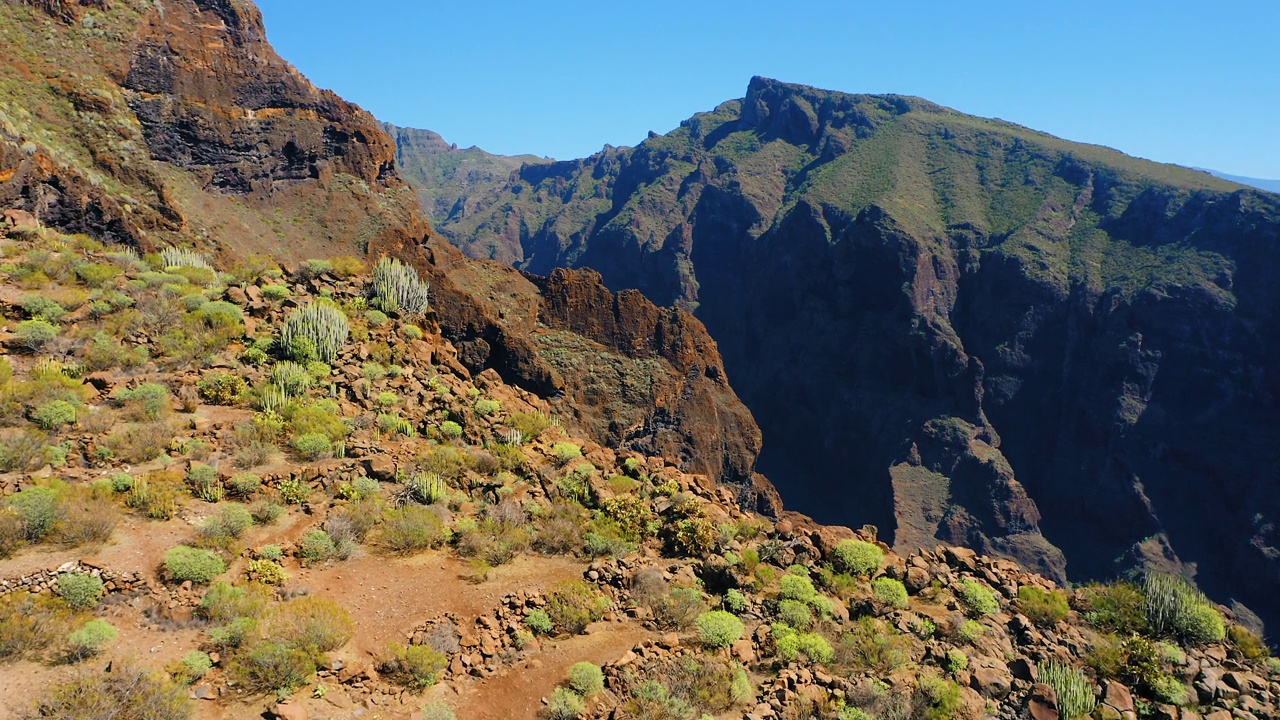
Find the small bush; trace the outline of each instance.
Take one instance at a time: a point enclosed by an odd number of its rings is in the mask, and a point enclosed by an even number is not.
[[[953,720],[961,710],[964,704],[959,685],[952,681],[928,675],[920,679],[913,697],[913,704],[919,709],[915,717],[921,717],[925,720]]]
[[[998,601],[990,589],[975,581],[966,578],[962,580],[956,594],[971,615],[978,616],[989,615],[998,612],[1000,608]]]
[[[410,554],[437,547],[445,540],[445,531],[440,517],[429,508],[416,505],[408,505],[400,509],[388,511],[385,515],[381,531],[381,543],[391,551],[401,554]]]
[[[104,619],[94,619],[87,622],[78,629],[67,636],[71,657],[75,659],[83,659],[96,654],[108,643],[115,639],[118,634],[118,630]]]
[[[701,641],[707,646],[717,648],[727,647],[742,638],[745,629],[743,623],[731,613],[726,611],[716,610],[703,613],[695,621]]]
[[[582,457],[581,449],[578,445],[567,442],[560,442],[554,444],[551,449],[552,454],[558,464],[563,465],[567,464],[571,461]]]
[[[554,629],[554,623],[548,614],[544,610],[536,609],[529,612],[523,622],[533,631],[538,634],[545,635],[549,635]]]
[[[546,717],[550,720],[573,720],[579,717],[585,710],[585,703],[582,697],[568,688],[558,687],[551,694],[546,711]]]
[[[954,674],[967,669],[969,664],[967,655],[961,650],[954,648],[947,651],[944,662],[944,666],[947,671]]]
[[[561,583],[553,588],[547,595],[546,612],[558,630],[569,635],[578,635],[591,623],[600,619],[609,606],[609,600],[597,592],[594,587],[582,580],[572,580]]]
[[[33,542],[40,542],[49,534],[65,512],[65,507],[57,491],[49,486],[33,486],[18,492],[8,498],[8,504],[23,520],[23,533],[26,540]]]
[[[907,591],[902,582],[888,577],[881,577],[874,580],[871,585],[874,596],[886,606],[898,609],[906,609],[909,605],[909,599]]]
[[[1054,661],[1050,661],[1040,668],[1039,681],[1047,684],[1054,689],[1057,698],[1059,711],[1064,720],[1072,720],[1090,715],[1096,704],[1092,684],[1080,669]]]
[[[177,546],[166,552],[164,560],[166,571],[172,579],[179,582],[188,581],[195,583],[207,583],[226,570],[225,562],[216,554],[208,550],[185,546]]]
[[[20,344],[33,351],[37,351],[58,337],[60,330],[58,326],[41,319],[22,321],[15,327],[15,336]]]
[[[236,653],[230,668],[230,674],[250,693],[289,693],[307,683],[316,670],[316,662],[312,652],[292,646],[283,642],[261,641]]]
[[[433,685],[447,664],[447,659],[444,655],[428,645],[401,645],[397,643],[389,643],[386,654],[379,666],[379,672],[390,681],[403,686],[418,690],[424,689]]]
[[[871,575],[882,567],[884,560],[883,551],[875,544],[860,540],[847,539],[838,543],[834,550],[835,559],[838,568],[853,575]]]
[[[307,563],[317,563],[332,559],[336,553],[336,548],[333,540],[324,530],[312,530],[304,536],[299,546],[299,554]]]
[[[778,656],[788,663],[795,660],[802,654],[812,662],[824,664],[832,661],[835,655],[834,650],[828,641],[820,635],[813,633],[802,633],[784,624],[776,624],[772,627],[775,638],[775,647]]]
[[[261,525],[267,525],[272,523],[280,517],[285,511],[284,506],[272,500],[259,500],[250,507],[250,512],[255,523]]]
[[[200,678],[213,667],[213,662],[208,654],[198,650],[192,650],[184,655],[177,664],[175,668],[176,672],[171,672],[175,679],[188,684],[193,683]]]
[[[67,720],[189,720],[191,712],[187,691],[157,674],[133,667],[115,665],[110,672],[86,671],[54,684],[38,702],[30,718],[59,718]]]
[[[1245,627],[1237,625],[1233,625],[1228,628],[1227,634],[1232,643],[1247,660],[1260,660],[1266,658],[1270,655],[1270,650],[1264,641],[1257,635]]]
[[[48,431],[54,431],[65,425],[75,424],[77,417],[77,407],[66,400],[55,400],[39,406],[31,415],[31,419],[42,429]]]
[[[591,697],[604,689],[604,676],[600,667],[592,663],[584,661],[575,663],[568,668],[567,675],[567,684],[575,692],[584,697]]]
[[[46,321],[50,323],[58,323],[66,314],[67,310],[60,304],[54,300],[39,296],[26,296],[21,299],[20,303],[24,311],[33,319]]]
[[[227,484],[227,489],[233,497],[240,498],[248,498],[258,491],[261,485],[261,481],[259,477],[251,473],[240,473],[230,478]]]
[[[354,624],[348,612],[331,600],[317,596],[310,596],[292,600],[276,608],[268,621],[269,636],[293,647],[309,648],[322,653],[337,650],[347,643],[353,635]]]
[[[74,609],[87,609],[95,606],[105,593],[104,584],[100,578],[85,573],[63,573],[58,580],[58,594]]]
[[[333,453],[333,444],[326,435],[319,433],[308,433],[294,439],[292,445],[302,458],[314,461]]]
[[[117,493],[124,493],[128,492],[132,489],[134,481],[132,477],[126,473],[116,473],[110,479],[112,490]]]
[[[1035,586],[1026,585],[1019,588],[1017,596],[1017,609],[1037,625],[1044,627],[1050,627],[1065,619],[1069,612],[1069,607],[1065,593],[1056,590],[1047,591]]]
[[[478,416],[484,417],[492,415],[498,412],[500,408],[500,402],[490,399],[480,399],[474,404],[473,409]]]
[[[242,377],[223,372],[214,372],[203,375],[197,383],[197,390],[201,399],[208,404],[217,405],[235,405],[247,391],[247,384]]]

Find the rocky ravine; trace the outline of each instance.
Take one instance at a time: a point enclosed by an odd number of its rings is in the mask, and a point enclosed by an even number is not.
[[[670,134],[580,160],[524,167],[499,190],[478,186],[476,196],[498,199],[442,224],[440,229],[468,253],[513,258],[517,266],[542,274],[557,266],[593,267],[613,289],[637,288],[656,301],[692,308],[718,342],[735,389],[760,422],[765,441],[761,465],[796,508],[832,522],[877,524],[903,551],[942,539],[1018,559],[1056,577],[1097,578],[1145,563],[1191,572],[1219,598],[1243,601],[1271,619],[1280,619],[1280,556],[1274,548],[1275,495],[1277,284],[1271,267],[1280,249],[1280,200],[1197,172],[1138,160],[1104,148],[1072,144],[1011,124],[965,116],[913,97],[846,95],[756,78],[744,98],[695,116]],[[488,253],[486,242],[515,237],[508,245]]]
[[[14,211],[12,223],[39,222],[50,227],[150,249],[170,245],[196,245],[235,260],[257,253],[296,263],[307,258],[394,253],[416,262],[432,278],[436,300],[448,308],[446,330],[466,351],[465,360],[477,372],[491,366],[529,389],[565,393],[564,413],[604,443],[663,452],[690,470],[743,487],[745,500],[774,511],[780,506],[766,480],[752,475],[760,439],[755,423],[729,387],[717,351],[699,322],[686,314],[661,311],[638,295],[616,298],[586,276],[573,312],[586,316],[583,335],[558,320],[542,318],[551,331],[539,331],[540,286],[510,268],[466,259],[446,244],[432,246],[430,224],[394,166],[395,145],[369,113],[310,83],[269,46],[258,8],[240,0],[29,2],[6,0],[0,33],[15,61],[0,69],[0,207]],[[587,382],[603,366],[633,383]],[[626,342],[593,330],[593,324],[612,327]],[[546,299],[548,309],[566,299]]]

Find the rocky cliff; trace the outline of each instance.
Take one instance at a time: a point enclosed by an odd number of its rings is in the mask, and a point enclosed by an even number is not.
[[[793,506],[831,523],[874,523],[903,551],[943,540],[1018,559],[1057,578],[1089,579],[1150,563],[1191,573],[1219,598],[1240,600],[1279,620],[1280,569],[1272,539],[1275,503],[1277,280],[1270,267],[1280,249],[1280,199],[1193,171],[1146,162],[1103,148],[1073,144],[1008,123],[966,116],[914,97],[846,95],[756,78],[744,98],[695,116],[670,134],[577,161],[525,167],[495,193],[500,200],[440,228],[463,248],[482,255],[481,239],[510,237],[494,228],[519,228],[518,242],[495,252],[538,274],[559,266],[596,268],[611,289],[636,288],[655,301],[692,309],[719,343],[730,378],[764,430],[762,465]]]
[[[0,204],[20,221],[149,249],[190,244],[235,259],[258,253],[293,263],[309,258],[394,253],[414,261],[432,278],[443,327],[464,349],[468,366],[478,372],[491,366],[528,389],[563,394],[565,416],[603,442],[678,457],[686,469],[750,489],[760,436],[754,421],[728,386],[717,351],[699,322],[686,315],[664,312],[639,296],[616,299],[602,287],[574,308],[589,325],[571,329],[561,317],[539,319],[541,306],[556,307],[538,293],[562,286],[560,279],[537,284],[506,267],[469,261],[446,244],[432,248],[430,223],[395,167],[396,145],[369,113],[310,83],[270,47],[258,8],[240,0],[29,2],[7,1],[0,16],[0,35],[11,61],[0,66]],[[504,317],[501,300],[489,295],[498,287],[509,288],[524,313]],[[592,376],[602,363],[634,382],[622,389]],[[589,331],[593,322],[627,335],[628,345]],[[756,479],[765,508],[779,507],[766,482]]]

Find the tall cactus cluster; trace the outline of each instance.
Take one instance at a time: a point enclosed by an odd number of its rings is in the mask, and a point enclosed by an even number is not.
[[[214,270],[204,256],[188,248],[175,248],[171,247],[161,250],[161,260],[164,267],[188,267]]]
[[[1055,661],[1051,660],[1040,668],[1039,680],[1053,688],[1056,696],[1060,717],[1064,720],[1075,720],[1089,715],[1097,705],[1091,683],[1080,669]]]
[[[395,259],[387,257],[380,260],[374,268],[371,290],[371,294],[376,304],[385,312],[396,312],[406,316],[416,315],[425,311],[428,306],[428,283],[423,282],[414,268]]]
[[[279,347],[285,356],[302,363],[317,359],[323,362],[332,363],[349,337],[349,324],[347,318],[339,308],[329,303],[314,302],[296,310],[289,315],[280,331],[277,341]]]

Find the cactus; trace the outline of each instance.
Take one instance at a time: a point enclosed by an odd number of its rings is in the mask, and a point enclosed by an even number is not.
[[[286,397],[296,397],[302,395],[312,388],[315,380],[308,370],[306,366],[290,361],[282,361],[273,366],[269,374],[270,383],[281,390]]]
[[[433,504],[447,497],[448,489],[443,477],[437,473],[429,473],[422,475],[417,475],[406,481],[403,500],[410,500],[424,504]]]
[[[522,431],[513,428],[505,431],[501,436],[501,443],[507,445],[514,447],[521,447],[524,443],[525,437]]]
[[[166,248],[161,251],[161,259],[164,267],[189,267],[214,270],[208,261],[201,255],[190,249],[184,248]]]
[[[377,305],[385,312],[396,312],[405,316],[418,315],[428,308],[428,284],[421,281],[416,269],[393,258],[382,258],[375,267],[370,292]]]
[[[1039,681],[1051,686],[1055,692],[1061,717],[1065,720],[1073,720],[1089,715],[1096,705],[1096,699],[1091,684],[1080,669],[1051,660],[1040,668]]]
[[[304,362],[316,359],[326,363],[332,363],[347,340],[349,333],[349,324],[347,318],[338,307],[327,303],[315,302],[296,310],[288,316],[277,338],[278,345],[285,355],[299,362]],[[314,352],[314,358],[304,357]]]

